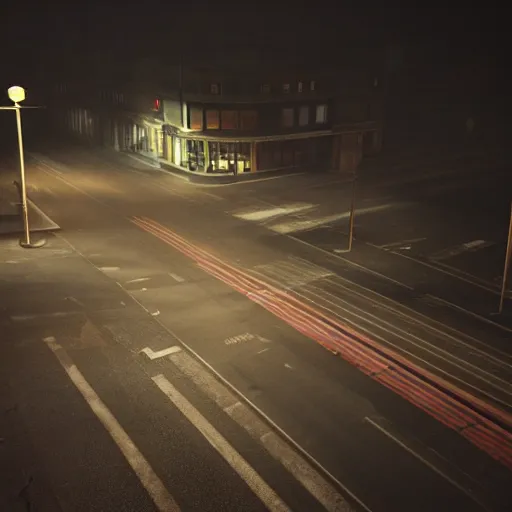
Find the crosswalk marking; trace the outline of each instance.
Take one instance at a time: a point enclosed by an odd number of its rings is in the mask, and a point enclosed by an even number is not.
[[[260,205],[255,205],[229,212],[233,217],[250,222],[254,222],[264,226],[268,229],[274,232],[287,235],[300,232],[312,230],[344,219],[348,219],[350,215],[350,211],[345,211],[327,215],[320,215],[318,212],[320,205],[309,203],[288,203],[290,204],[270,205],[266,209]],[[356,215],[368,214],[402,206],[402,203],[387,203],[356,209]]]
[[[437,261],[445,260],[464,253],[465,252],[472,252],[486,248],[496,244],[495,242],[482,240],[476,240],[461,244],[457,246],[451,247],[438,252],[430,256],[430,259]]]
[[[236,211],[232,213],[234,217],[249,221],[261,221],[268,220],[286,215],[313,210],[316,206],[309,203],[294,203],[292,204],[287,204],[265,209],[261,208],[253,208]]]
[[[254,271],[272,278],[284,284],[290,288],[302,286],[317,280],[334,275],[331,271],[322,267],[313,264],[297,258],[292,258],[288,259],[254,267]]]

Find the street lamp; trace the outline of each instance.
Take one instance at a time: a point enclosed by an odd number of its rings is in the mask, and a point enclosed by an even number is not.
[[[14,107],[2,107],[2,109],[10,109],[15,110],[17,126],[20,166],[21,196],[22,212],[24,228],[24,240],[20,240],[20,245],[25,248],[35,248],[43,246],[47,240],[41,239],[36,242],[32,243],[30,237],[27,202],[24,156],[21,117],[21,107],[19,103],[25,100],[25,90],[21,87],[17,86],[13,86],[8,89],[8,96],[14,104]]]

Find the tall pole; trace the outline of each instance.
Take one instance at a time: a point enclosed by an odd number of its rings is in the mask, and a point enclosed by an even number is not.
[[[508,234],[504,268],[503,275],[502,285],[500,298],[499,309],[498,311],[501,315],[503,308],[506,291],[507,280],[510,263],[512,256],[512,201],[511,203],[511,207],[509,227]]]
[[[355,207],[355,203],[356,181],[356,175],[354,175],[352,183],[351,200],[350,212],[349,223],[349,237],[348,252],[350,252],[352,248],[353,239],[354,233],[354,227]]]
[[[180,53],[179,68],[179,95],[180,111],[181,127],[184,127],[184,122],[183,101],[183,55],[184,54]]]
[[[30,239],[27,203],[26,184],[25,176],[24,153],[23,142],[20,107],[18,103],[15,103],[15,109],[17,125],[17,129],[19,152],[20,164],[21,196],[22,210],[24,229],[24,233],[25,239],[21,243],[26,246],[31,246]]]

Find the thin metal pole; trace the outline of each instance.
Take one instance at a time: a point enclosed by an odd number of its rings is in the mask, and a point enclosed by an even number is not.
[[[503,275],[502,285],[500,299],[499,308],[498,312],[501,314],[503,310],[504,301],[505,297],[507,281],[508,273],[512,251],[512,201],[511,203],[511,208],[509,228],[508,234],[507,245]]]
[[[28,214],[27,202],[26,185],[25,176],[24,153],[22,132],[21,117],[20,106],[15,102],[15,107],[17,125],[17,129],[20,161],[21,189],[22,214],[23,216],[24,229],[25,239],[23,243],[28,246],[30,245],[30,238]]]
[[[355,203],[356,181],[356,177],[355,175],[352,184],[351,202],[349,222],[349,238],[348,251],[350,252],[352,248],[353,239],[354,233],[354,227],[355,207]]]

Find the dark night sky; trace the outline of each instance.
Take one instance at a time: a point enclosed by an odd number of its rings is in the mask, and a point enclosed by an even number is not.
[[[314,1],[314,8],[296,7],[290,2],[249,4],[238,2],[224,3],[199,1],[180,4],[172,1],[153,2],[95,3],[41,3],[40,7],[26,6],[18,15],[16,6],[2,10],[0,35],[3,51],[0,85],[3,89],[14,82],[28,83],[36,69],[52,72],[52,68],[64,76],[70,72],[70,62],[80,71],[94,65],[97,53],[129,66],[135,56],[151,55],[162,60],[179,54],[222,55],[231,48],[257,47],[265,59],[272,58],[275,49],[283,49],[300,56],[320,55],[328,62],[335,64],[342,52],[358,47],[399,45],[403,58],[391,86],[399,104],[407,93],[423,104],[434,103],[440,98],[452,102],[460,96],[483,95],[489,98],[500,97],[506,89],[505,25],[507,10],[498,8],[428,7],[400,8],[342,7],[340,2]]]
[[[323,47],[323,52],[335,53],[336,49],[351,43],[364,44],[398,43],[407,45],[423,43],[440,56],[456,48],[469,52],[486,52],[499,45],[499,25],[506,11],[497,9],[431,8],[342,8],[339,2],[314,2],[315,8],[297,7],[290,11],[292,3],[268,3],[269,9],[265,9],[265,3],[258,3],[259,10],[242,3],[208,3],[199,1],[185,3],[152,1],[114,4],[89,2],[82,4],[75,2],[54,4],[41,2],[41,7],[27,5],[23,10],[15,7],[3,9],[1,21],[4,53],[14,54],[28,64],[49,53],[69,55],[96,48],[113,51],[123,55],[161,51],[168,54],[176,46],[191,50],[213,51],[227,47],[251,44],[268,48],[283,46],[302,51]],[[10,58],[13,70],[16,64]]]

